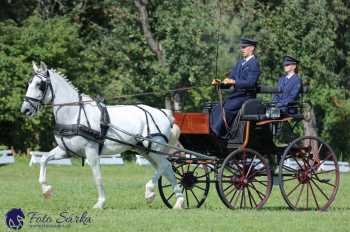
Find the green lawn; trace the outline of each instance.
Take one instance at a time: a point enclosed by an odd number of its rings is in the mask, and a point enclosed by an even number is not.
[[[154,204],[150,207],[143,201],[144,185],[153,173],[153,169],[149,167],[140,167],[128,162],[125,166],[102,166],[107,199],[105,210],[95,210],[91,209],[96,200],[97,195],[89,166],[81,167],[78,160],[74,160],[74,166],[48,166],[48,180],[54,189],[54,195],[52,199],[48,200],[43,199],[40,192],[40,187],[37,180],[39,172],[38,166],[28,167],[28,161],[24,158],[17,159],[15,165],[0,166],[0,214],[4,216],[10,208],[22,208],[25,214],[31,211],[36,211],[42,214],[46,214],[53,218],[57,218],[59,213],[65,210],[72,214],[77,215],[87,211],[92,220],[92,224],[84,225],[75,223],[65,228],[30,228],[27,216],[24,227],[19,231],[160,231],[267,231],[350,231],[350,174],[342,174],[341,179],[341,184],[334,204],[328,212],[294,212],[287,209],[277,186],[274,187],[271,197],[263,209],[259,210],[229,210],[220,201],[213,185],[208,198],[203,207],[199,209],[183,210],[179,211],[169,210],[162,202],[158,194]],[[0,227],[0,231],[8,231],[3,218]]]

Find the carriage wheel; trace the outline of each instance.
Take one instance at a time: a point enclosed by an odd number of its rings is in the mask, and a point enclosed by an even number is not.
[[[203,204],[207,197],[209,191],[210,185],[210,179],[209,175],[210,173],[207,166],[203,164],[191,164],[190,160],[186,161],[186,160],[181,163],[177,163],[176,161],[172,162],[172,166],[177,180],[178,185],[182,188],[182,192],[184,196],[185,200],[185,208],[199,208]],[[172,208],[176,202],[176,198],[171,185],[166,178],[161,176],[158,181],[158,186],[160,195],[163,201],[167,207]]]
[[[330,146],[317,137],[309,136],[305,136],[295,140],[288,146],[283,155],[280,162],[279,169],[280,190],[284,199],[290,208],[296,210],[304,210],[308,209],[327,210],[335,198],[339,183],[339,169],[335,153],[333,151]]]
[[[227,156],[222,165],[218,174],[218,183],[220,198],[226,206],[232,209],[241,208],[261,208],[266,202],[271,192],[272,181],[270,168],[266,159],[265,159],[256,151],[249,149],[238,149]]]

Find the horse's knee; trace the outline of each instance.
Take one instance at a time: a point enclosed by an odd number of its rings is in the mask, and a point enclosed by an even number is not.
[[[42,156],[42,158],[40,160],[40,164],[41,166],[45,166],[47,163],[50,157],[51,156]]]
[[[160,162],[159,167],[161,173],[168,172],[170,169],[172,173],[172,166],[170,162],[166,159],[162,159]]]

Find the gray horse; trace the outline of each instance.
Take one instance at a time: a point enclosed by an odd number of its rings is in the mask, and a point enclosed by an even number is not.
[[[152,202],[155,196],[154,189],[156,183],[160,175],[166,177],[172,185],[177,201],[173,208],[183,208],[184,200],[180,186],[178,186],[176,180],[171,164],[164,155],[156,152],[168,153],[169,149],[160,143],[174,145],[176,145],[179,134],[179,129],[173,122],[173,117],[170,111],[166,110],[161,110],[144,105],[135,106],[129,105],[106,106],[110,121],[109,126],[106,131],[105,135],[116,140],[105,140],[103,146],[96,141],[85,136],[76,135],[66,136],[55,133],[55,139],[58,145],[46,155],[43,156],[40,163],[40,171],[39,182],[42,188],[42,192],[45,197],[51,197],[53,191],[52,186],[48,185],[46,175],[46,168],[49,160],[61,159],[68,156],[68,151],[86,158],[92,170],[98,192],[98,199],[93,208],[103,208],[105,201],[105,194],[102,179],[99,160],[99,155],[109,155],[123,152],[129,150],[133,150],[149,159],[155,168],[156,172],[152,179],[146,185],[145,197],[148,203]],[[24,101],[20,111],[28,116],[34,116],[43,104],[52,104],[55,121],[56,124],[64,125],[68,127],[77,123],[96,132],[101,132],[102,128],[101,123],[101,118],[102,112],[96,101],[86,95],[80,95],[76,88],[62,75],[54,70],[48,70],[45,64],[42,61],[39,68],[33,61],[33,67],[34,75],[29,83]],[[139,135],[146,137],[151,134],[155,135],[151,138],[158,143],[151,143],[147,140],[138,141],[133,135]],[[149,117],[146,116],[147,112]]]

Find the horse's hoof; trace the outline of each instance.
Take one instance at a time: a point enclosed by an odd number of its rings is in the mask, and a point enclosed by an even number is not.
[[[155,186],[150,180],[146,185],[145,188],[145,199],[148,204],[151,204],[154,200],[156,195],[154,191],[153,190]]]
[[[98,202],[92,207],[95,209],[103,209],[104,205],[104,202]]]
[[[173,208],[174,209],[184,209],[184,198],[183,197],[179,197],[176,202]]]
[[[45,199],[49,199],[51,198],[53,194],[53,190],[52,186],[48,185],[48,186],[43,187],[43,195]]]
[[[146,192],[145,195],[145,199],[148,204],[154,203],[152,202],[154,201],[156,194],[154,192]]]

